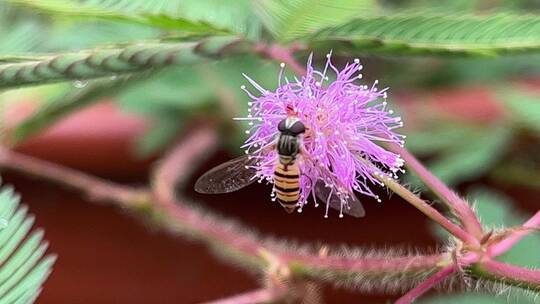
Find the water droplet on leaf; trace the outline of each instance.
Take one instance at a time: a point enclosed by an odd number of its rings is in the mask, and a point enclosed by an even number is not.
[[[88,81],[75,80],[73,83],[73,86],[76,88],[80,89],[86,87],[88,83]]]

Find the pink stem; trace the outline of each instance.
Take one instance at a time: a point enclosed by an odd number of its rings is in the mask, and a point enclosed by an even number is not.
[[[28,156],[0,147],[0,168],[7,169],[40,178],[84,192],[96,199],[113,203],[118,207],[133,210],[141,208],[161,216],[164,212],[174,219],[160,223],[171,230],[177,229],[179,226],[192,232],[207,243],[221,242],[222,246],[233,249],[238,252],[243,253],[243,257],[257,258],[262,247],[260,240],[230,229],[228,224],[211,217],[177,200],[173,192],[177,182],[186,183],[190,177],[189,172],[193,165],[205,153],[209,153],[218,143],[217,134],[210,128],[201,126],[172,151],[156,172],[153,192],[160,202],[152,203],[152,195],[148,189],[131,188],[108,181],[53,163]],[[380,271],[389,272],[424,271],[435,268],[447,258],[444,254],[406,257],[379,258],[375,257],[357,258],[334,256],[321,256],[284,250],[280,248],[273,248],[270,252],[286,263],[294,263],[304,268],[350,272]],[[167,214],[170,210],[172,215]]]
[[[521,230],[520,231],[516,231],[512,233],[512,234],[501,241],[492,245],[488,249],[488,253],[490,257],[495,257],[500,255],[504,253],[513,247],[513,245],[520,241],[524,237],[532,231]],[[524,223],[523,227],[528,228],[538,228],[540,225],[540,210],[535,215],[531,217],[528,221]]]
[[[459,260],[455,261],[451,264],[442,268],[438,272],[431,276],[426,280],[411,290],[397,300],[396,304],[400,304],[411,303],[417,298],[421,296],[434,286],[441,282],[450,275],[457,270],[475,263],[479,261],[481,257],[480,255],[474,252],[470,252],[460,257],[459,256]]]
[[[264,43],[258,43],[256,46],[256,51],[262,55],[272,60],[282,62],[288,65],[297,75],[302,76],[306,76],[306,69],[302,66],[294,59],[293,54],[294,51],[303,48],[299,45],[294,45],[290,47],[283,47],[277,44],[268,45]]]
[[[460,198],[456,193],[449,189],[446,185],[430,172],[406,149],[396,144],[390,144],[389,147],[393,152],[398,153],[405,162],[406,166],[417,174],[426,185],[438,196],[458,215],[466,230],[474,235],[478,240],[483,236],[483,229],[477,217],[472,209],[467,202]]]
[[[12,151],[0,145],[0,167],[9,170],[23,172],[26,174],[58,182],[71,188],[83,191],[89,198],[96,201],[119,202],[125,207],[143,207],[149,204],[150,194],[144,189],[137,189],[112,183],[108,181],[76,170],[21,154]]]
[[[428,291],[433,287],[441,282],[452,274],[456,271],[456,265],[450,265],[443,268],[431,276],[423,282],[408,292],[397,300],[394,304],[407,304],[411,303],[416,299],[424,294]]]
[[[393,179],[380,174],[376,174],[375,177],[385,184],[388,188],[418,209],[434,221],[438,223],[450,233],[464,242],[471,245],[476,246],[480,245],[479,241],[469,233],[465,231],[459,226],[450,221],[434,208],[416,195],[400,184]]]
[[[395,271],[402,272],[436,268],[438,263],[445,259],[444,255],[385,258],[364,258],[352,259],[344,257],[320,257],[315,255],[301,254],[276,248],[267,248],[264,243],[245,234],[239,233],[226,227],[215,220],[201,214],[194,209],[177,200],[174,193],[175,185],[180,184],[185,184],[188,180],[194,161],[200,158],[202,150],[206,153],[214,148],[218,140],[217,135],[213,129],[205,126],[199,126],[197,130],[192,133],[167,155],[155,172],[153,188],[156,200],[156,207],[162,210],[176,222],[186,226],[209,239],[217,240],[239,252],[249,256],[255,257],[259,256],[261,250],[266,250],[277,256],[283,262],[294,262],[302,267],[364,272],[369,271]]]
[[[540,291],[540,271],[533,270],[493,260],[487,260],[480,263],[477,268],[484,276],[491,277],[491,279],[526,288],[538,291]]]
[[[227,298],[219,300],[208,302],[203,303],[205,304],[251,304],[262,303],[275,302],[281,299],[285,294],[284,290],[280,289],[264,288],[244,293]]]
[[[390,272],[394,273],[405,272],[412,272],[435,268],[446,259],[445,254],[424,255],[401,257],[394,257],[390,258],[386,257],[360,257],[355,259],[333,256],[323,257],[311,255],[287,252],[279,252],[279,256],[286,262],[290,262],[314,268],[323,269],[330,269],[339,271],[368,272]]]

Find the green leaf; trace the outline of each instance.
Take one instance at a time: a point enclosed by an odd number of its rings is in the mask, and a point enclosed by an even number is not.
[[[540,134],[540,96],[525,92],[521,90],[505,90],[498,93],[499,100],[511,111],[513,120],[518,126],[522,126],[530,129]]]
[[[472,129],[469,127],[460,127],[455,124],[445,124],[437,123],[437,124],[428,129],[415,131],[408,134],[406,144],[408,149],[418,156],[428,156],[434,153],[446,150],[453,150],[459,142],[473,134],[478,133],[478,130]]]
[[[39,25],[33,22],[29,22],[25,23],[20,23],[10,27],[4,26],[0,32],[0,54],[13,54],[18,53],[18,54],[34,50],[44,42],[44,32]]]
[[[513,52],[536,51],[540,50],[540,16],[532,15],[519,15],[503,14],[489,15],[414,13],[393,13],[391,14],[360,17],[340,25],[323,29],[311,37],[312,47],[320,47],[339,46],[355,52],[371,52],[379,54],[410,55],[440,54],[479,55],[490,56],[503,53]]]
[[[157,39],[162,35],[161,30],[139,24],[101,20],[66,20],[62,22],[58,21],[53,23],[46,40],[43,44],[43,50],[47,52],[64,52],[72,50],[79,50],[87,48],[92,48],[101,45],[116,45],[133,41],[143,41],[148,40]]]
[[[252,50],[252,44],[244,39],[230,36],[221,36],[217,37],[211,37],[194,42],[153,42],[139,43],[135,42],[115,47],[106,47],[70,53],[56,54],[41,57],[34,61],[5,64],[0,64],[0,88],[9,88],[35,84],[42,84],[70,80],[76,80],[80,81],[102,77],[144,72],[154,69],[178,65],[189,65],[223,57],[247,53]]]
[[[14,194],[12,189],[8,187],[2,187],[0,190],[0,219],[5,220],[6,226],[0,228],[0,303],[33,303],[40,291],[43,283],[50,273],[56,257],[53,255],[44,256],[47,248],[47,242],[43,240],[43,231],[38,230],[28,235],[33,223],[33,218],[27,215],[27,207],[19,207],[19,197]]]
[[[422,304],[472,304],[470,303],[479,304],[507,304],[511,303],[530,304],[536,303],[532,298],[532,296],[529,296],[522,291],[516,289],[511,292],[510,295],[505,294],[501,295],[482,293],[471,293],[452,295],[441,295],[426,299],[422,299],[417,303]]]
[[[479,177],[486,173],[492,166],[498,162],[508,149],[512,133],[504,126],[492,126],[489,131],[469,128],[465,128],[466,132],[457,132],[453,134],[462,136],[459,138],[453,138],[453,142],[442,139],[435,141],[435,145],[443,148],[438,156],[433,160],[428,163],[428,169],[448,185],[454,185],[461,182]],[[415,185],[421,185],[419,178],[408,176],[409,182]],[[429,140],[425,140],[422,149],[427,150],[425,147]],[[415,149],[419,149],[417,142]],[[436,136],[438,133],[432,134]]]
[[[135,153],[140,157],[147,157],[157,152],[173,141],[182,127],[183,123],[182,115],[178,114],[179,115],[164,115],[154,122],[154,126],[141,138],[137,140]]]
[[[274,36],[281,40],[290,40],[315,31],[324,27],[332,26],[349,20],[354,17],[366,15],[366,11],[373,11],[376,7],[376,1],[372,0],[279,0],[270,1],[258,0],[254,2],[257,12],[264,24]]]
[[[40,1],[22,0],[9,0],[10,3],[25,6],[37,10],[43,11],[51,15],[84,18],[97,18],[112,21],[110,20],[133,22],[168,29],[173,29],[191,33],[217,34],[222,33],[241,33],[250,36],[258,35],[260,28],[247,0],[241,0],[231,3],[227,1],[207,0],[190,1],[170,0],[158,0],[154,1],[138,0],[125,1],[117,0],[88,0],[84,1],[70,0],[44,0]]]
[[[137,149],[143,155],[157,150],[170,142],[174,138],[175,132],[181,129],[186,121],[204,115],[205,117],[216,116],[224,121],[241,127],[241,122],[232,122],[232,117],[245,115],[249,98],[240,88],[243,83],[250,87],[242,73],[246,73],[263,86],[272,89],[276,87],[279,68],[278,64],[262,60],[255,56],[250,55],[221,60],[211,64],[206,64],[171,68],[155,74],[152,78],[139,85],[131,87],[117,96],[122,109],[149,117],[154,122],[154,129],[139,142]],[[239,139],[229,135],[227,143],[238,147]],[[239,132],[233,134],[245,134]],[[223,101],[224,96],[227,100]]]

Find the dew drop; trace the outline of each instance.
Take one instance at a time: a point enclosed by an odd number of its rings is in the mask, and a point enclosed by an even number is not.
[[[115,80],[119,77],[116,75],[112,75],[110,78],[110,80],[114,81]]]
[[[80,89],[86,87],[88,85],[88,81],[75,80],[73,83],[73,86],[76,88]]]
[[[1,218],[0,221],[0,229],[6,228],[8,225],[8,221],[5,219]]]

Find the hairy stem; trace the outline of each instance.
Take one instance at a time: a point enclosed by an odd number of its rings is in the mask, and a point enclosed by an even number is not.
[[[489,259],[477,264],[473,268],[473,270],[476,274],[488,279],[523,288],[529,289],[538,292],[540,291],[540,271],[525,268]]]
[[[154,176],[154,183],[153,187],[157,205],[176,222],[187,224],[190,228],[202,233],[212,239],[221,241],[227,246],[231,246],[233,251],[246,255],[259,257],[262,251],[269,251],[284,263],[292,264],[302,272],[319,269],[330,269],[342,272],[364,272],[368,271],[377,272],[402,272],[408,269],[412,271],[437,268],[440,262],[447,258],[443,255],[423,256],[418,257],[370,258],[323,257],[315,255],[309,255],[274,247],[249,236],[230,229],[216,221],[215,219],[201,215],[198,211],[186,205],[176,198],[173,189],[177,186],[186,186],[194,162],[201,156],[201,150],[207,153],[214,148],[217,141],[217,135],[213,129],[203,126],[199,126],[198,130],[191,134],[179,145],[171,151],[158,168]]]
[[[264,271],[268,265],[261,252],[271,252],[280,262],[291,266],[292,272],[318,279],[327,279],[330,273],[347,276],[383,273],[388,274],[410,274],[431,272],[449,263],[449,255],[445,254],[386,257],[363,256],[357,257],[338,254],[319,257],[319,253],[301,252],[274,245],[276,242],[267,242],[260,239],[246,229],[235,228],[227,221],[185,203],[188,200],[176,198],[173,192],[176,185],[187,183],[190,177],[189,173],[199,159],[217,146],[218,136],[212,128],[201,126],[168,155],[155,172],[152,195],[148,189],[138,189],[116,184],[66,167],[28,156],[0,147],[0,168],[10,170],[48,180],[83,192],[96,200],[110,202],[122,208],[134,211],[145,210],[144,215],[152,214],[161,226],[174,233],[193,237],[210,245],[220,251],[226,253],[224,257],[240,265],[254,267],[259,271]]]
[[[288,47],[284,47],[277,44],[268,45],[264,43],[260,42],[256,46],[256,51],[263,56],[275,61],[282,62],[289,66],[297,75],[302,76],[306,76],[306,68],[298,63],[294,58],[293,53],[298,50],[304,48],[299,45],[293,45]]]
[[[518,242],[529,233],[533,230],[528,230],[524,229],[524,230],[515,231],[509,236],[499,242],[494,244],[489,247],[488,252],[491,257],[494,257],[502,254],[512,248],[512,246]],[[540,210],[537,213],[524,223],[523,228],[538,228],[540,225]]]
[[[400,154],[401,158],[405,161],[405,165],[411,170],[416,173],[425,184],[453,210],[463,224],[466,230],[474,235],[479,240],[483,235],[483,228],[474,212],[467,202],[459,197],[456,193],[449,189],[446,185],[430,172],[406,149],[396,144],[389,144],[389,148],[394,152]]]
[[[56,182],[74,189],[82,191],[91,199],[97,201],[103,201],[115,203],[128,208],[140,208],[149,205],[150,195],[148,191],[114,184],[100,178],[86,174],[82,172],[14,152],[4,147],[0,146],[0,168],[21,172],[33,176]]]
[[[49,83],[70,80],[86,80],[100,77],[136,73],[172,65],[185,65],[197,63],[216,57],[245,53],[253,49],[253,45],[245,40],[233,37],[215,37],[196,42],[166,43],[161,42],[155,43],[138,43],[116,48],[102,48],[63,54],[38,57],[35,59],[20,63],[0,64],[0,88],[10,88],[28,85]]]
[[[450,233],[464,242],[474,246],[479,246],[479,241],[470,234],[457,225],[452,222],[423,200],[393,179],[377,172],[374,176],[391,190],[410,203],[434,221],[438,223]]]
[[[285,295],[284,289],[274,288],[263,288],[260,289],[244,293],[227,298],[219,300],[208,302],[203,303],[205,304],[251,304],[276,302],[282,299]]]
[[[456,271],[455,265],[450,265],[443,268],[436,273],[431,276],[426,280],[408,292],[397,300],[394,304],[407,304],[411,303],[416,299],[421,296],[428,291],[433,287],[440,283]]]

